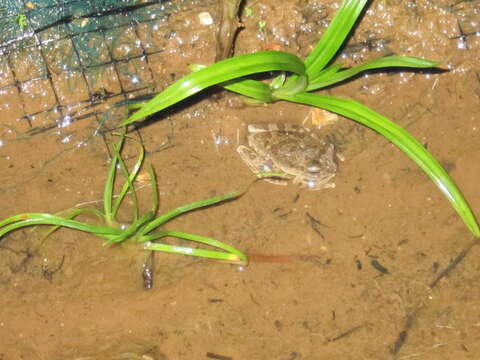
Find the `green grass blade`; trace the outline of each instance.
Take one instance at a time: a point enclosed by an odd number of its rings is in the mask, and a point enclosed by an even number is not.
[[[22,214],[18,214],[5,219],[0,222],[0,229],[5,226],[10,224],[13,223],[25,220],[27,220],[30,218],[34,217],[38,217],[42,215],[41,213],[24,213]]]
[[[145,104],[141,109],[136,112],[125,121],[122,126],[138,121],[152,114],[162,110],[191,96],[210,86],[252,74],[270,71],[287,71],[300,75],[304,75],[305,71],[305,67],[303,63],[299,58],[292,54],[276,51],[264,51],[251,54],[243,55],[230,58],[223,60],[205,68],[187,75],[176,82],[167,88]]]
[[[262,102],[270,102],[274,100],[272,96],[272,85],[275,81],[275,85],[280,82],[282,77],[285,78],[285,74],[281,73],[284,74],[277,77],[269,84],[245,78],[233,79],[220,84],[224,89],[249,97],[254,98]],[[193,64],[188,67],[194,72],[198,71],[207,67],[206,65]]]
[[[139,207],[136,192],[134,185],[134,182],[142,165],[144,160],[145,152],[144,148],[139,144],[140,151],[136,161],[130,173],[120,153],[116,153],[117,157],[118,163],[125,179],[125,181],[119,194],[115,201],[112,212],[113,219],[114,217],[115,219],[122,202],[128,192],[130,194],[133,202],[134,216],[134,221],[139,217],[138,211]]]
[[[63,217],[66,219],[73,219],[82,214],[87,213],[92,214],[98,217],[103,221],[105,217],[103,213],[96,209],[81,208],[79,209],[74,209],[71,213],[66,216]],[[47,231],[43,237],[44,239],[51,235],[54,232],[58,230],[61,226],[62,225],[56,225],[51,228],[51,229]]]
[[[411,135],[405,130],[388,119],[356,101],[307,93],[302,93],[286,97],[285,100],[318,107],[334,112],[358,122],[376,131],[384,136],[403,151],[407,155],[418,164],[433,181],[450,202],[470,230],[476,237],[480,237],[480,230],[475,217],[470,207],[460,191],[452,179],[433,156]]]
[[[147,212],[147,213],[138,219],[131,225],[126,229],[121,232],[120,234],[115,237],[111,238],[102,245],[109,245],[113,243],[118,243],[122,242],[135,235],[141,228],[143,226],[154,218],[154,214],[150,212]]]
[[[295,76],[295,78],[291,78],[286,82],[284,86],[278,89],[273,91],[273,96],[275,99],[280,98],[284,95],[295,94],[303,91],[306,90],[308,83],[306,76]]]
[[[152,194],[152,204],[151,213],[155,215],[158,211],[159,207],[159,196],[157,180],[156,174],[154,168],[149,162],[148,167],[150,179],[150,182]]]
[[[314,79],[309,79],[309,84],[307,88],[307,91],[309,91],[311,87],[311,84],[315,82],[321,81],[324,79],[328,79],[335,75],[338,71],[340,71],[343,65],[342,63],[336,63],[329,66],[327,67],[318,73]]]
[[[332,21],[312,52],[308,56],[305,61],[305,65],[307,70],[307,74],[309,78],[315,78],[319,72],[323,70],[328,63],[332,60],[344,42],[346,38],[351,31],[354,25],[367,2],[367,0],[344,0],[343,4],[336,14]]]
[[[118,161],[124,142],[126,136],[121,136],[121,137],[118,143],[113,145],[113,156],[111,160],[111,163],[105,184],[104,192],[103,196],[104,206],[104,212],[107,224],[110,225],[114,222],[113,203],[114,187]]]
[[[393,67],[414,68],[432,68],[438,66],[440,62],[411,57],[397,56],[389,56],[374,60],[352,68],[341,71],[331,72],[322,72],[315,78],[311,79],[307,88],[307,91],[316,90],[348,79],[364,71],[369,70]],[[330,69],[336,66],[334,65],[326,69]],[[339,70],[338,65],[336,68]]]
[[[158,217],[152,221],[143,229],[139,235],[142,236],[147,234],[170,220],[175,217],[187,212],[200,208],[212,205],[235,198],[242,194],[242,192],[235,191],[230,193],[214,197],[207,199],[184,205],[170,211]],[[144,241],[142,238],[138,241]]]
[[[0,223],[0,238],[11,231],[28,226],[39,225],[52,225],[65,227],[90,233],[101,236],[106,235],[120,235],[121,231],[120,229],[108,226],[96,226],[73,220],[49,214],[41,213],[24,213],[6,219]]]
[[[176,231],[167,231],[159,234],[154,234],[150,236],[151,240],[169,236],[192,241],[204,244],[224,250],[225,252],[214,251],[210,250],[198,249],[187,247],[164,244],[150,242],[145,245],[145,249],[150,250],[167,252],[213,259],[246,265],[248,262],[246,255],[234,248],[215,239],[187,233]]]
[[[148,243],[143,247],[147,250],[154,251],[158,251],[176,254],[179,255],[185,255],[206,258],[245,265],[247,263],[234,254],[228,253],[209,250],[200,249],[196,249],[188,247],[156,243]]]
[[[237,80],[233,80],[225,83],[218,84],[227,90],[237,93],[241,95],[256,99],[262,102],[270,102],[274,100],[271,87],[267,84],[259,81],[248,79],[241,79]]]
[[[281,72],[281,74],[277,76],[269,83],[269,87],[273,90],[275,90],[279,89],[284,85],[287,78],[287,74],[285,72]]]

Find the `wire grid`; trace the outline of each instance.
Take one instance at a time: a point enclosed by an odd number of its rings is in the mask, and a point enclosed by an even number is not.
[[[148,42],[148,34],[139,35],[138,27],[142,24],[155,22],[151,30],[156,31],[160,20],[165,20],[179,2],[128,0],[80,0],[76,1],[56,0],[3,0],[0,6],[0,102],[19,103],[21,108],[16,110],[18,119],[28,121],[30,127],[29,136],[58,127],[64,127],[73,122],[94,116],[100,123],[102,110],[94,110],[95,106],[110,98],[120,97],[126,100],[129,94],[152,91],[154,87],[153,73],[148,60],[149,56],[163,51]],[[106,79],[109,83],[108,89],[103,85]]]

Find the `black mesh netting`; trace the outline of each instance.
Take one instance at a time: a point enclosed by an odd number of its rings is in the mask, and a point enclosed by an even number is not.
[[[149,56],[161,51],[154,41],[150,41],[152,32],[157,30],[178,6],[179,2],[128,0],[82,0],[78,1],[56,0],[2,0],[0,7],[0,104],[15,104],[15,109],[10,109],[10,115],[29,122],[31,134],[64,125],[83,118],[95,116],[98,121],[101,111],[94,106],[110,98],[120,101],[133,93],[139,93],[153,87],[153,77],[149,62]]]

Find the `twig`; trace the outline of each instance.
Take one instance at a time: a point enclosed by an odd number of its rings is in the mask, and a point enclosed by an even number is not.
[[[231,56],[233,52],[235,36],[238,30],[241,26],[237,16],[239,10],[240,4],[242,0],[222,0],[219,4],[222,16],[216,36],[217,40],[215,62],[219,61],[227,58]]]
[[[356,326],[332,338],[327,338],[326,342],[334,342],[351,335],[364,327],[367,324],[362,324],[357,326]]]

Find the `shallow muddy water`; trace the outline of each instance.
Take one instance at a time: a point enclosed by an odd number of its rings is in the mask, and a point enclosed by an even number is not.
[[[179,217],[166,227],[216,238],[252,255],[248,268],[159,253],[155,255],[154,288],[143,290],[137,246],[103,247],[101,239],[70,230],[60,230],[40,244],[42,229],[18,231],[3,238],[0,243],[0,359],[156,359],[263,359],[272,360],[363,359],[476,359],[480,357],[479,246],[470,247],[473,237],[442,194],[414,163],[381,136],[345,118],[316,130],[307,107],[283,103],[255,107],[246,105],[234,94],[219,92],[200,95],[149,122],[137,131],[158,174],[161,211],[247,186],[254,178],[235,150],[245,140],[246,126],[252,122],[304,124],[314,131],[326,131],[342,155],[333,189],[310,191],[293,184],[282,186],[257,181],[240,199]],[[383,114],[410,131],[449,171],[477,215],[480,211],[478,180],[480,173],[480,1],[373,0],[339,58],[347,67],[391,53],[440,60],[448,71],[375,73],[362,76],[347,84],[326,90],[327,94],[355,99]],[[58,212],[88,201],[99,208],[110,159],[104,137],[95,134],[99,125],[94,116],[52,127],[56,120],[46,116],[25,120],[12,93],[4,90],[1,95],[2,122],[0,132],[0,219],[23,212]],[[340,1],[291,1],[247,0],[242,15],[243,28],[236,39],[235,54],[267,49],[281,49],[305,56],[338,8]],[[172,14],[159,31],[142,38],[142,25],[136,30],[142,40],[163,50],[148,58],[153,74],[144,77],[159,90],[188,72],[189,63],[210,64],[215,57],[215,26],[219,15],[215,1],[187,4]],[[24,98],[34,112],[46,107],[52,100],[35,87]],[[96,82],[97,89],[114,93],[117,82],[104,73]],[[464,249],[466,254],[447,276],[440,275]],[[111,105],[120,99],[102,101],[98,111],[116,111]],[[107,124],[112,127],[127,115],[118,110]],[[214,24],[202,23],[198,14],[209,12]],[[149,205],[149,191],[139,191],[146,209]],[[75,88],[64,95],[82,97],[83,88]],[[126,211],[121,221],[130,221]]]

